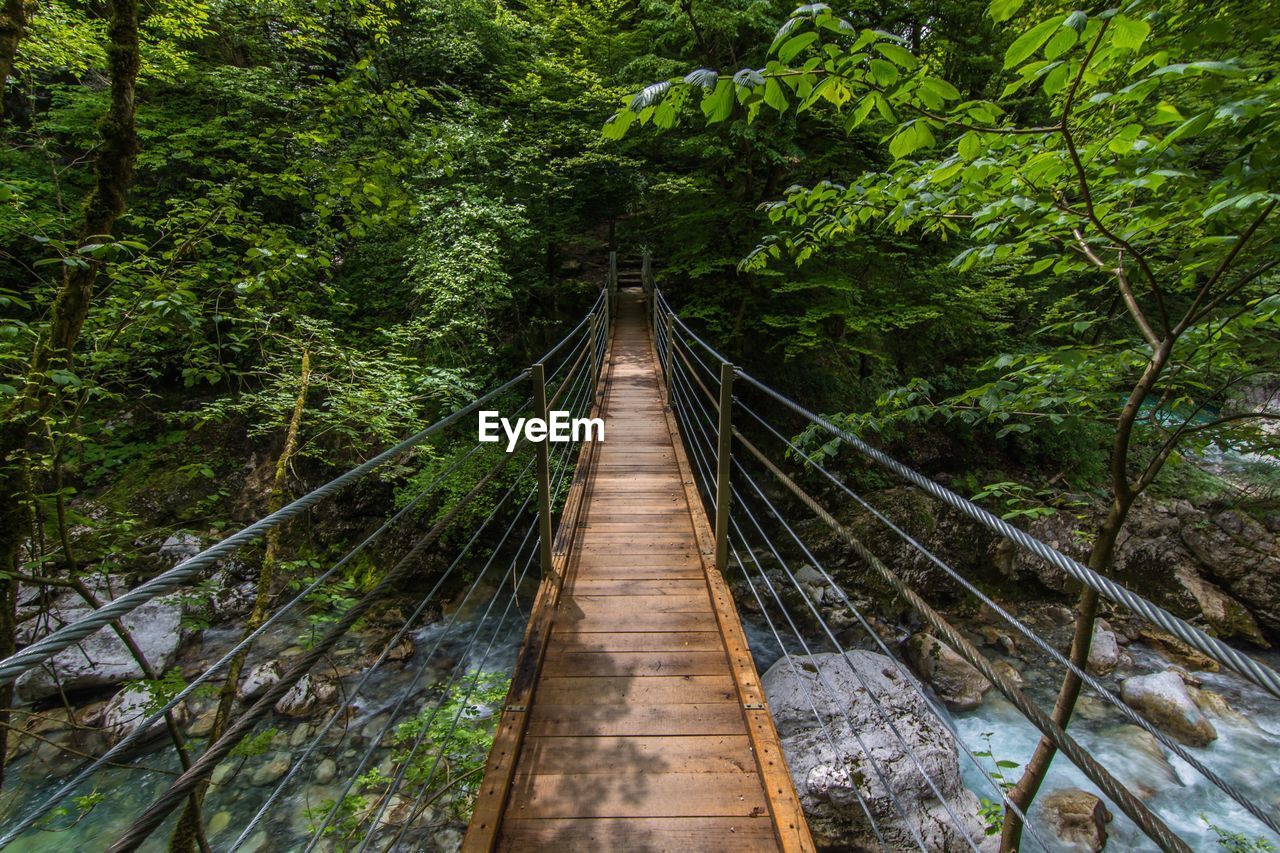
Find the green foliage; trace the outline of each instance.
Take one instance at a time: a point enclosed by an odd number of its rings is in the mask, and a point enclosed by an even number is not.
[[[975,759],[985,758],[993,762],[989,774],[1005,794],[1015,787],[1016,781],[1011,772],[1021,766],[1017,763],[1007,759],[999,759],[994,755],[991,740],[993,733],[985,732],[980,735],[986,744],[986,748],[972,753]],[[979,817],[984,821],[985,835],[992,836],[1002,833],[1004,822],[1004,804],[984,797],[980,797]]]
[[[1265,14],[1240,4],[1227,4],[1206,15],[1200,4],[1137,4],[1094,12],[1000,1],[991,8],[993,19],[1013,22],[1015,35],[983,92],[945,80],[929,43],[916,47],[894,31],[856,25],[822,3],[799,7],[780,28],[763,63],[731,74],[703,69],[650,86],[631,98],[605,126],[606,137],[619,138],[635,126],[675,127],[686,105],[698,104],[709,126],[738,116],[743,126],[815,112],[853,136],[872,128],[886,144],[892,163],[854,175],[846,185],[829,180],[793,186],[763,208],[777,231],[764,237],[739,265],[742,273],[777,276],[781,260],[803,265],[826,253],[839,258],[852,241],[885,230],[956,245],[949,265],[958,275],[981,269],[1018,282],[1013,306],[1048,320],[1015,340],[1020,347],[992,353],[976,365],[966,386],[936,398],[923,378],[882,395],[862,426],[921,423],[936,417],[992,428],[997,439],[1031,435],[1037,421],[1076,432],[1117,421],[1125,398],[1154,360],[1161,361],[1136,426],[1135,448],[1152,476],[1174,442],[1195,452],[1211,444],[1274,452],[1257,419],[1196,420],[1199,413],[1280,356],[1280,328],[1273,262],[1264,259],[1280,237],[1274,215],[1280,171],[1280,92]]]
[[[1217,836],[1217,846],[1229,853],[1268,853],[1277,849],[1273,843],[1264,837],[1250,838],[1242,833],[1230,831],[1210,821],[1208,817],[1202,814],[1201,819]]]
[[[230,753],[231,757],[246,759],[260,756],[266,753],[278,732],[274,727],[270,727],[244,739],[237,743]]]
[[[147,693],[148,699],[142,710],[144,715],[155,714],[177,695],[187,687],[187,683],[182,675],[180,667],[174,667],[164,672],[158,679],[142,679],[129,683],[130,689],[141,689]],[[216,695],[216,686],[205,683],[199,686],[190,695],[191,699]]]
[[[407,765],[404,778],[405,790],[426,799],[447,789],[451,791],[450,811],[459,821],[469,819],[475,794],[481,783],[480,773],[484,768],[500,716],[500,708],[510,688],[510,676],[499,672],[464,673],[459,684],[469,686],[474,678],[475,686],[468,698],[466,688],[457,688],[437,707],[425,708],[414,718],[397,726],[393,739],[396,750],[391,754],[394,765]],[[423,745],[416,751],[412,751],[413,744],[421,738]]]

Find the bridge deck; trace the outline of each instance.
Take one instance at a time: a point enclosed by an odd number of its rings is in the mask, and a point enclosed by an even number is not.
[[[605,441],[593,449],[583,481],[580,509],[567,523],[577,525],[563,563],[565,577],[557,595],[539,596],[525,648],[539,646],[540,664],[524,705],[507,706],[464,849],[743,850],[812,849],[732,602],[709,557],[712,543],[670,415],[666,412],[640,294],[621,292],[602,409],[606,425]],[[521,697],[520,664],[509,702]],[[537,636],[538,608],[545,610],[541,637]]]

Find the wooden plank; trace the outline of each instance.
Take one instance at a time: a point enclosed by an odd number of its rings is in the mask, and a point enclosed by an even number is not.
[[[750,741],[746,734],[732,735],[668,736],[600,736],[532,737],[525,740],[516,776],[532,774],[599,775],[634,774],[638,770],[648,773],[755,773],[755,767],[750,751]]]
[[[587,704],[619,704],[629,702],[643,702],[651,704],[702,704],[737,700],[733,678],[726,674],[719,675],[638,677],[616,676],[570,678],[562,677],[546,677],[539,679],[537,701],[558,705]]]
[[[720,570],[714,563],[714,536],[692,477],[689,461],[685,453],[677,420],[672,412],[666,412],[665,419],[671,433],[679,468],[685,476],[687,498],[720,631],[726,642],[736,694],[740,703],[765,706],[760,710],[743,711],[757,764],[763,783],[777,841],[784,853],[812,853],[816,848],[783,756],[779,738],[767,705],[736,609]]]
[[[599,596],[576,594],[562,604],[562,610],[566,607],[572,607],[584,615],[612,615],[621,619],[628,618],[637,611],[652,613],[706,613],[710,616],[711,604],[705,589],[694,593],[674,593],[654,595],[636,595],[624,597],[613,595]]]
[[[603,777],[592,774],[545,774],[518,776],[514,779],[506,819],[525,819],[579,817],[726,816],[767,816],[768,809],[758,774],[739,772],[728,773],[686,774],[655,774],[628,772],[616,777]]]
[[[551,850],[569,853],[598,853],[605,850],[614,853],[685,853],[689,851],[730,851],[734,853],[761,853],[778,849],[770,821],[759,818],[715,817],[683,818],[661,817],[659,818],[513,819],[503,826],[502,845],[514,850]]]
[[[703,579],[686,578],[672,579],[648,579],[644,578],[630,579],[609,579],[582,577],[575,579],[572,592],[573,596],[582,595],[598,596],[605,595],[662,595],[676,593],[693,594],[706,592],[706,585]]]
[[[654,676],[721,675],[725,672],[726,660],[723,650],[701,651],[682,650],[662,653],[649,650],[631,652],[611,651],[559,651],[554,655],[549,655],[543,665],[542,676],[547,677]]]
[[[725,646],[717,630],[690,632],[627,632],[562,634],[547,652],[547,661],[558,656],[580,652],[676,651],[685,652],[712,651],[723,653]]]
[[[709,612],[705,614],[695,613],[637,613],[630,616],[625,623],[620,624],[615,615],[560,614],[553,629],[557,633],[600,632],[608,633],[635,632],[695,631],[713,629],[716,623]]]

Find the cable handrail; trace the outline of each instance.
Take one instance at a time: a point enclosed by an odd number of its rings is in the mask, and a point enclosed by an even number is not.
[[[699,368],[715,378],[715,371],[687,341],[691,341],[729,370],[728,377],[740,380],[878,464],[1132,612],[1152,622],[1267,692],[1280,697],[1280,676],[1266,666],[977,506],[734,366],[689,327],[672,309],[661,290],[654,289],[653,333],[670,400],[694,465],[698,492],[714,507],[723,500],[731,503],[723,532],[717,523],[716,540],[725,536],[767,619],[769,614],[733,541],[737,537],[750,554],[750,545],[735,515],[744,509],[768,548],[838,650],[843,649],[752,512],[733,481],[744,476],[773,516],[883,651],[901,667],[880,638],[733,453],[735,440],[806,505],[925,618],[941,638],[1011,700],[1020,713],[1087,775],[1141,830],[1166,850],[1187,850],[1185,843],[1143,803],[1131,795],[1110,773],[1003,675],[993,669],[989,661],[899,578],[730,423],[728,441],[723,434],[729,421],[720,411],[725,399],[742,408],[800,458],[817,469],[918,552],[939,567],[1075,675],[1137,725],[1274,832],[1280,833],[1276,819],[1146,720],[1098,681],[1055,649],[863,499],[792,442],[736,394],[719,399],[701,379]],[[954,740],[993,786],[996,782],[948,726]],[[1026,818],[998,784],[1005,807],[1026,823]],[[717,456],[728,450],[730,463],[715,474]],[[774,593],[780,611],[790,621],[784,601]],[[770,626],[785,654],[785,646],[770,618]],[[925,696],[926,704],[945,720],[936,705]],[[754,560],[767,585],[773,585]],[[809,648],[796,628],[802,647]]]

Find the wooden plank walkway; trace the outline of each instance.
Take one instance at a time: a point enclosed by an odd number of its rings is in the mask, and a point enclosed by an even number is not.
[[[544,580],[463,850],[813,850],[737,616],[722,578],[711,563],[712,541],[670,413],[666,411],[640,292],[621,293],[601,407],[606,440],[583,454],[557,542],[557,578]]]

